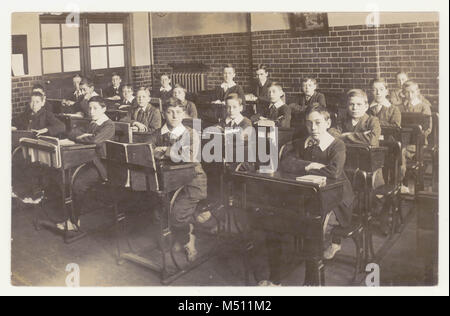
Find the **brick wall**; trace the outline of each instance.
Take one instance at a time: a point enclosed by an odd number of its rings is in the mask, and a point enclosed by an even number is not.
[[[401,69],[410,73],[410,77],[418,82],[424,95],[430,97],[437,97],[439,93],[438,87],[439,65],[439,30],[438,23],[428,22],[426,23],[416,23],[381,25],[378,29],[369,28],[365,26],[352,26],[332,27],[328,36],[314,37],[301,37],[293,35],[289,30],[265,31],[252,33],[252,45],[253,65],[260,63],[268,64],[273,79],[282,83],[289,98],[299,93],[299,82],[302,77],[311,76],[318,78],[321,91],[328,93],[341,93],[352,88],[366,88],[370,80],[377,76],[378,71],[391,85],[395,84],[395,73]],[[245,87],[249,86],[254,70],[249,68],[249,35],[244,33],[227,34],[154,39],[155,73],[172,70],[167,64],[174,63],[202,62],[212,68],[208,73],[208,89],[213,88],[222,82],[222,64],[233,63],[237,69],[237,81]]]
[[[148,87],[151,91],[152,87],[152,67],[149,65],[145,66],[139,66],[133,67],[132,71],[133,75],[133,85],[135,89],[136,89],[142,86]]]
[[[30,100],[31,93],[31,89],[34,84],[42,84],[42,76],[38,76],[34,77],[22,77],[18,78],[12,77],[12,93],[11,97],[12,109],[12,115],[14,116],[19,113],[23,112],[28,105]]]
[[[377,29],[360,26],[332,27],[328,36],[316,37],[305,37],[301,38],[293,35],[289,30],[277,31],[258,32],[253,34],[253,64],[266,63],[271,68],[272,78],[282,83],[288,94],[299,93],[299,80],[305,76],[312,76],[317,78],[322,91],[330,93],[341,93],[352,88],[359,88],[366,89],[371,79],[377,76],[378,71],[391,85],[395,84],[395,73],[402,69],[410,73],[410,78],[418,82],[424,95],[434,97],[438,95],[439,57],[439,31],[437,23],[410,23],[406,24],[384,25]]]
[[[250,65],[250,39],[248,34],[244,33],[236,33],[232,34],[227,34],[196,36],[190,36],[170,38],[158,38],[154,40],[155,75],[162,72],[170,72],[171,68],[167,64],[174,63],[202,63],[210,67],[208,74],[208,89],[213,89],[223,82],[223,66],[228,63],[234,64],[237,73],[236,82],[246,87],[248,87],[252,73]]]

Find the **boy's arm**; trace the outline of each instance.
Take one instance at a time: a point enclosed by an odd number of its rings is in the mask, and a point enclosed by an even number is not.
[[[65,125],[62,121],[57,118],[56,118],[54,114],[50,112],[47,112],[47,118],[46,116],[48,133],[51,136],[56,136],[63,133],[65,130]]]
[[[346,142],[357,144],[361,144],[375,146],[379,146],[379,141],[381,134],[381,127],[378,118],[374,117],[370,117],[368,123],[368,130],[364,132],[356,132],[347,134],[344,138]]]
[[[304,145],[302,140],[297,140],[290,143],[286,144],[281,162],[280,161],[280,166],[283,171],[298,174],[304,174],[306,173],[305,169],[311,162],[303,160],[301,146]]]
[[[308,174],[315,175],[324,176],[331,179],[336,179],[340,178],[344,170],[346,159],[346,155],[345,144],[339,141],[335,148],[330,148],[331,152],[330,155],[330,159],[328,163],[324,168],[318,169],[312,169],[306,172]]]
[[[12,119],[12,126],[16,127],[19,130],[24,130],[27,128],[26,117],[26,112],[24,112],[20,114],[19,115]]]
[[[162,124],[161,120],[162,122],[160,111],[157,109],[155,109],[154,113],[150,116],[147,128],[148,130],[148,132],[152,133],[158,129],[161,128]]]
[[[289,128],[290,128],[291,124],[291,118],[292,112],[290,107],[289,106],[285,106],[281,112],[280,110],[280,114],[279,116],[280,118],[276,124],[278,127]]]
[[[244,91],[242,87],[238,85],[237,88],[237,92],[239,96],[242,100],[242,104],[244,107],[245,109],[246,104],[245,95]]]
[[[401,128],[401,113],[397,106],[393,106],[394,108],[392,116],[390,121],[391,125],[392,126]]]
[[[318,101],[319,105],[326,108],[327,107],[325,95],[321,93],[319,93],[318,96]]]
[[[198,113],[196,105],[192,102],[190,104],[191,106],[190,110],[192,118],[195,119],[199,118],[198,117]]]
[[[83,137],[81,140],[77,140],[78,142],[86,144],[98,144],[96,145],[103,143],[108,140],[112,140],[114,138],[115,134],[115,127],[113,122],[112,121],[110,122],[105,124],[101,130],[95,135]]]

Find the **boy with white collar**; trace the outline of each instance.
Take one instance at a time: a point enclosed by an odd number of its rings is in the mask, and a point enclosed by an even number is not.
[[[74,199],[78,202],[75,204],[84,207],[90,207],[92,203],[92,199],[86,199],[85,195],[88,190],[101,183],[107,181],[107,174],[106,169],[100,159],[106,156],[105,146],[104,145],[107,140],[113,140],[115,135],[115,127],[114,122],[110,120],[106,114],[106,105],[102,98],[96,96],[89,99],[89,108],[92,121],[88,127],[75,129],[71,131],[69,138],[77,143],[86,144],[93,144],[97,145],[97,157],[88,168],[84,169],[75,180],[73,185]],[[57,225],[57,229],[63,231],[66,229],[70,234],[75,235],[79,233],[80,223],[79,216],[76,218],[68,219],[64,222]]]
[[[135,106],[129,108],[127,116],[120,121],[130,123],[132,128],[133,132],[147,132],[152,133],[161,127],[161,114],[159,109],[153,106],[150,102],[150,92],[146,87],[142,87],[138,89],[136,99],[137,101]]]
[[[83,79],[80,84],[80,86],[81,90],[84,95],[84,97],[78,102],[73,106],[73,112],[77,115],[81,117],[91,118],[90,117],[90,112],[89,103],[91,98],[100,96],[95,92],[95,90],[94,83],[91,81],[87,79]]]
[[[371,83],[372,93],[373,97],[373,101],[370,106],[368,113],[373,116],[377,117],[379,119],[381,127],[385,126],[388,127],[392,126],[395,127],[401,127],[401,115],[400,111],[397,106],[392,105],[387,98],[389,92],[386,81],[383,79],[374,79]]]
[[[243,103],[242,105],[243,100],[240,98],[238,94],[233,93],[229,94],[225,101],[226,105],[227,112],[227,116],[221,126],[223,128],[231,128],[235,129],[238,128],[245,132],[248,128],[252,128],[252,122],[247,118],[242,115],[243,109]]]
[[[405,96],[405,100],[403,104],[399,105],[400,112],[404,113],[408,112],[417,113],[421,113],[429,117],[429,125],[424,133],[426,141],[432,130],[432,119],[431,106],[430,102],[423,97],[420,91],[419,86],[416,82],[410,81],[406,81],[403,86],[403,93]]]
[[[213,103],[219,104],[223,104],[228,95],[232,93],[238,94],[243,101],[242,102],[245,111],[246,104],[244,90],[240,85],[236,84],[234,80],[236,76],[236,72],[234,66],[230,64],[224,65],[223,74],[224,82],[216,89],[215,100]]]
[[[252,122],[258,124],[265,124],[270,123],[278,127],[290,128],[291,120],[291,108],[285,104],[283,100],[284,92],[282,86],[277,83],[272,83],[268,91],[269,93],[270,104],[263,109],[262,112],[252,116]]]
[[[324,226],[324,233],[328,236],[335,226],[346,226],[350,225],[352,216],[352,205],[354,200],[354,196],[351,184],[347,178],[344,171],[344,167],[346,159],[346,152],[345,145],[342,141],[328,133],[331,123],[330,115],[324,107],[318,106],[313,106],[306,111],[306,127],[309,135],[305,138],[296,140],[288,146],[281,160],[281,167],[284,172],[302,175],[306,174],[324,176],[330,179],[340,179],[344,180],[344,189],[342,201],[338,207],[325,216]],[[263,286],[280,284],[281,268],[281,263],[280,259],[282,256],[281,237],[279,233],[269,233],[266,237],[266,243],[269,255],[269,262],[270,278],[259,282]],[[332,259],[337,252],[341,250],[341,242],[338,238],[333,237],[331,243],[324,251],[324,258],[328,260]],[[292,221],[283,221],[273,226],[283,225],[283,227],[276,227],[275,232],[283,231],[286,233],[298,231],[298,226]],[[260,280],[265,278],[257,276]]]
[[[162,101],[164,103],[173,96],[173,89],[171,85],[171,80],[169,75],[167,74],[162,74],[160,78],[160,82],[161,86],[159,92],[159,97]]]
[[[177,251],[181,250],[181,245],[183,245],[188,261],[193,262],[197,256],[197,250],[195,244],[195,236],[193,233],[194,213],[199,202],[207,197],[207,180],[206,175],[197,157],[200,153],[200,138],[196,131],[188,127],[185,127],[182,122],[185,116],[184,109],[181,105],[181,103],[163,103],[163,110],[166,123],[163,127],[155,131],[150,137],[149,142],[156,146],[155,151],[155,159],[176,161],[174,154],[182,156],[184,162],[195,162],[196,177],[188,184],[175,201],[170,218],[172,230],[175,242],[174,249]]]
[[[136,99],[134,95],[133,88],[130,84],[124,84],[122,88],[122,94],[123,98],[120,106],[119,107],[120,110],[125,110],[130,108],[131,107],[136,107],[137,103]]]
[[[379,146],[379,141],[381,134],[381,127],[378,118],[370,116],[366,113],[368,111],[369,107],[367,95],[363,90],[357,89],[352,89],[347,94],[347,98],[348,110],[347,115],[343,120],[338,122],[336,129],[329,130],[333,135],[338,137],[346,143],[355,144],[361,144],[375,146]]]
[[[105,90],[103,94],[103,95],[106,99],[115,101],[119,101],[121,100],[122,86],[122,80],[119,74],[115,73],[113,73],[111,79],[111,85],[107,88]]]

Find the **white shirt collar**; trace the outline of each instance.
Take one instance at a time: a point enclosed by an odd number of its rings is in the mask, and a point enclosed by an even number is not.
[[[411,106],[415,106],[421,103],[422,101],[421,99],[417,98],[417,99],[410,101],[410,104]]]
[[[161,129],[161,135],[164,135],[168,133],[170,134],[171,138],[178,138],[182,136],[185,132],[186,131],[186,127],[183,125],[182,124],[177,127],[171,131],[169,129],[166,123]]]
[[[380,104],[385,107],[389,107],[391,106],[391,102],[390,104],[389,100],[385,99],[383,102],[379,103],[378,103],[375,101],[372,102],[370,106],[370,108],[374,107]]]
[[[333,143],[335,139],[332,135],[327,132],[323,134],[319,140],[319,146],[322,151],[324,151]],[[308,146],[309,141],[313,140],[313,138],[311,136],[307,138],[305,142],[305,150]]]
[[[226,91],[227,90],[237,85],[236,84],[234,81],[231,83],[225,83],[227,82],[222,83],[221,87]]]
[[[95,96],[100,96],[94,91],[91,95],[89,99]],[[87,95],[85,95],[85,99],[88,100],[87,97]]]
[[[172,91],[172,87],[170,86],[167,88],[161,87],[160,90],[161,92],[166,91],[164,92],[168,92]]]
[[[105,114],[104,114],[96,121],[94,122],[99,126],[100,126],[104,123],[109,120],[109,117]]]
[[[271,105],[275,106],[276,109],[278,109],[286,103],[282,102],[284,101],[280,99],[280,100],[273,104]]]
[[[267,77],[264,81],[265,82],[263,82],[259,80],[259,83],[262,87],[267,83],[268,79]]]
[[[132,103],[135,98],[133,95],[130,99],[124,99],[124,102],[128,102]]]
[[[237,125],[242,124],[240,123],[244,120],[244,116],[243,118],[242,113],[239,117],[233,120],[231,118],[227,117],[225,121],[227,125],[228,124],[233,121],[235,121],[233,122]]]

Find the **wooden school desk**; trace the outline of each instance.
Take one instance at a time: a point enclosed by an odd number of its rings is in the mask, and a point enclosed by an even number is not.
[[[429,128],[430,116],[427,116],[420,113],[402,113],[402,145],[405,149],[407,146],[414,145],[416,148],[416,154],[414,160],[411,162],[407,161],[407,170],[413,173],[415,178],[415,192],[422,191],[424,190],[424,178],[425,174],[424,165],[424,158],[425,136],[424,131]]]
[[[107,110],[105,114],[113,121],[119,121],[127,115],[128,111],[120,110]]]
[[[323,257],[323,224],[326,214],[335,208],[339,205],[343,195],[343,180],[332,180],[328,179],[326,185],[322,187],[316,185],[303,183],[296,181],[296,176],[291,174],[279,171],[269,174],[260,173],[256,171],[235,171],[230,173],[232,174],[234,185],[237,187],[235,191],[240,190],[241,194],[240,209],[247,210],[248,208],[270,210],[276,216],[283,216],[288,208],[297,214],[295,217],[298,221],[299,228],[297,233],[305,239],[306,270],[305,273],[305,285],[325,285],[325,279]],[[290,205],[282,205],[272,202],[277,193],[284,194],[283,197],[289,196],[295,198],[295,203]],[[270,196],[261,192],[262,188],[266,188]],[[255,188],[253,194],[249,192],[251,188]],[[305,205],[307,204],[316,206],[312,208]]]
[[[68,114],[59,114],[55,116],[62,121],[66,126],[66,135],[67,135],[73,130],[79,128],[85,128],[89,126],[89,124],[93,121],[88,118],[84,118],[78,117]]]
[[[365,209],[364,214],[366,214],[365,218],[363,218],[363,222],[365,234],[365,262],[369,262],[369,253],[372,257],[375,257],[371,229],[370,225],[373,218],[371,214],[372,206],[372,193],[374,192],[373,185],[375,172],[383,168],[386,156],[387,149],[388,148],[354,144],[346,144],[346,157],[345,170],[352,172],[356,170],[362,171],[366,178],[365,189],[364,188],[365,194]]]
[[[115,201],[115,212],[117,239],[118,264],[125,260],[136,263],[159,273],[163,284],[169,284],[181,276],[209,259],[209,255],[205,255],[186,266],[182,266],[174,256],[170,223],[170,214],[175,201],[185,185],[189,184],[195,176],[195,164],[191,163],[174,164],[170,161],[155,161],[152,144],[126,144],[107,141],[106,146],[107,157],[106,161],[110,186],[112,190],[112,197]],[[155,249],[160,251],[160,260],[145,257],[133,251],[128,239],[129,252],[122,252],[120,245],[121,225],[123,226],[125,215],[118,210],[119,197],[124,190],[143,191],[153,196],[156,194],[162,206],[162,211],[158,235],[158,245]],[[174,264],[169,266],[169,260]]]
[[[73,185],[76,178],[79,173],[88,163],[93,161],[97,157],[96,150],[96,145],[82,145],[78,144],[65,146],[60,144],[58,139],[50,137],[39,137],[37,140],[33,139],[22,139],[20,142],[26,162],[32,167],[39,167],[43,169],[46,177],[54,177],[61,191],[61,207],[67,219],[70,218],[75,219],[76,215],[75,206],[73,200]],[[39,230],[43,227],[54,229],[56,225],[46,220],[39,219],[39,210],[36,208],[35,219],[35,227]],[[64,240],[67,244],[73,242],[85,236],[85,233],[81,232],[74,237],[66,230],[64,233]],[[44,200],[47,193],[44,191]]]

